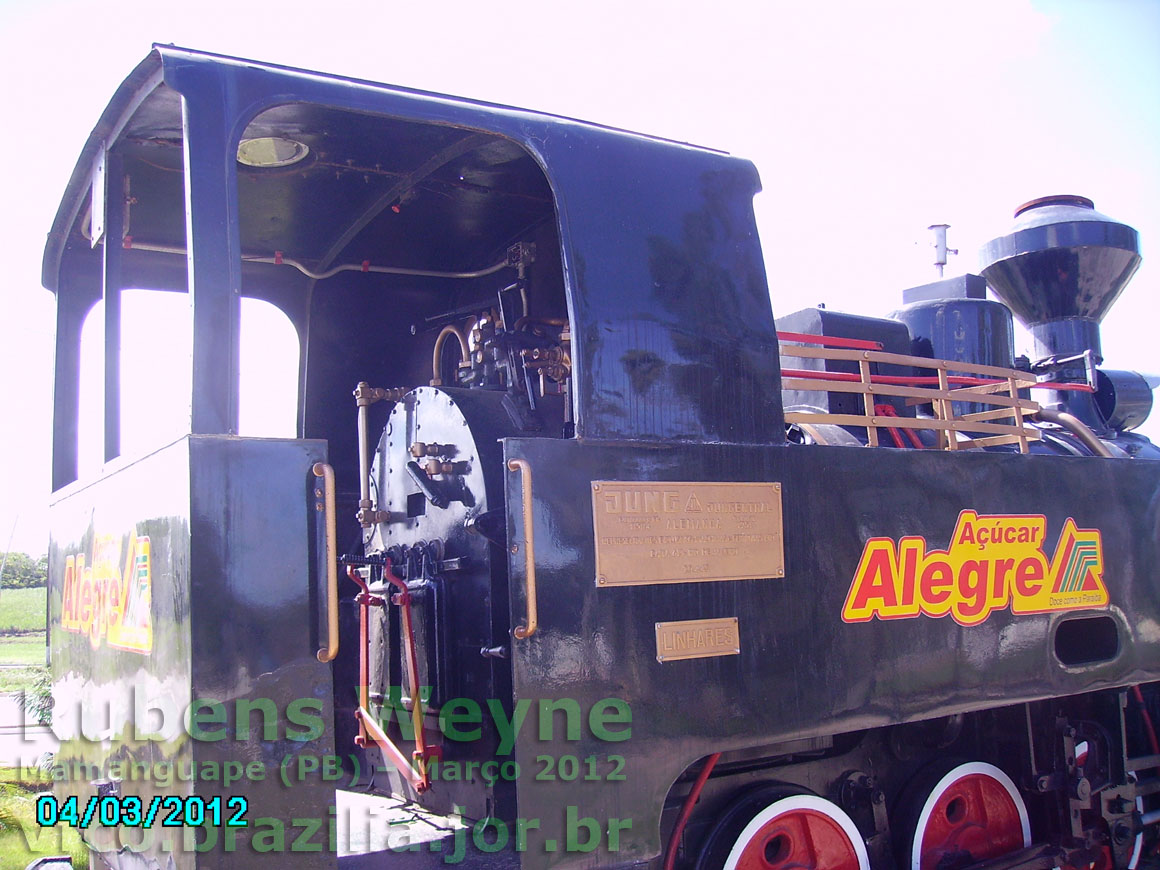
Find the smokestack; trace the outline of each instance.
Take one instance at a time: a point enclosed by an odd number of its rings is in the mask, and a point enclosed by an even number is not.
[[[1090,349],[1099,357],[1099,324],[1138,267],[1140,260],[1137,231],[1096,212],[1091,200],[1077,196],[1063,195],[1040,198],[1022,205],[1015,212],[1016,222],[1011,233],[987,243],[981,251],[982,274],[996,293],[1037,338],[1037,356],[1043,358],[1081,353]]]
[[[1035,341],[1033,369],[1044,374],[1047,380],[1091,382],[1095,386],[1095,366],[1102,362],[1099,324],[1140,264],[1138,236],[1134,229],[1097,212],[1091,199],[1072,195],[1056,195],[1033,200],[1016,209],[1013,231],[986,244],[980,254],[982,273],[996,294],[1029,329]],[[1104,426],[1088,394],[1057,392],[1058,402],[1096,428]]]

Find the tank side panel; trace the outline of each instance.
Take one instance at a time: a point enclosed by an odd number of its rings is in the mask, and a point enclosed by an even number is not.
[[[147,806],[154,798],[191,795],[188,771],[194,754],[181,720],[190,702],[189,521],[188,442],[183,439],[137,461],[113,465],[95,482],[75,484],[57,494],[50,509],[48,618],[54,700],[53,729],[62,742],[52,770],[58,800],[76,796],[82,811],[99,787],[122,798],[137,797]],[[133,866],[194,868],[192,854],[167,854],[156,831],[107,828],[95,823],[84,834],[111,867]]]
[[[643,449],[640,445],[508,440],[506,456],[527,458],[533,468],[534,522],[540,626],[530,639],[512,641],[515,697],[531,705],[516,745],[520,816],[543,816],[524,858],[525,866],[580,866],[594,855],[565,849],[570,831],[576,847],[582,819],[596,819],[604,832],[612,818],[633,822],[617,853],[602,854],[601,867],[645,859],[659,852],[659,809],[675,777],[710,752],[831,734],[1153,679],[1160,675],[1160,596],[1155,583],[1160,466],[1149,463],[1044,456],[976,455],[829,447],[755,449],[717,445]],[[595,576],[592,481],[731,481],[779,481],[783,491],[785,577],[599,588]],[[922,538],[925,558],[937,562],[963,530],[964,511],[976,516],[974,542],[982,525],[1041,529],[1035,540],[1009,546],[1040,549],[1049,572],[1059,554],[1099,533],[1097,566],[1109,603],[1079,609],[1016,613],[1010,600],[971,626],[924,613],[851,622],[843,620],[856,574],[883,586],[887,574],[859,569],[871,540],[883,548]],[[657,623],[732,618],[738,619],[739,653],[658,662]],[[562,712],[542,740],[535,715],[540,701],[570,699],[586,717],[609,697],[626,702],[632,725],[608,723],[601,738],[586,720],[578,739],[567,739]],[[1104,629],[1113,625],[1119,642],[1104,662],[1068,665],[1059,659],[1077,655],[1055,641],[1059,624],[1078,618],[1097,618]],[[523,551],[511,555],[513,626],[525,619]],[[520,476],[508,478],[508,522],[516,543],[523,544]],[[562,757],[595,758],[594,779],[565,780],[559,766]],[[935,612],[940,575],[936,569],[920,598]],[[981,547],[976,561],[995,563],[995,551]],[[952,555],[965,564],[971,555],[961,542]],[[974,584],[975,568],[953,581]]]
[[[316,651],[326,645],[325,576],[319,577],[322,520],[315,506],[321,481],[312,474],[313,464],[327,459],[323,442],[195,436],[191,440],[192,589],[191,594],[192,697],[203,724],[190,727],[194,759],[201,770],[224,773],[217,781],[202,776],[196,788],[208,799],[239,795],[247,798],[247,827],[218,831],[217,847],[198,858],[198,868],[251,866],[282,837],[286,848],[277,848],[279,867],[327,867],[335,860],[328,838],[338,768],[334,748],[333,688],[330,665],[317,661]],[[236,781],[227,784],[224,771],[232,769]]]

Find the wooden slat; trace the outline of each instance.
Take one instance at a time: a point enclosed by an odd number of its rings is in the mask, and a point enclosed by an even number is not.
[[[796,345],[781,345],[780,350],[782,356],[834,360],[857,361],[865,360],[876,363],[909,366],[944,372],[963,372],[1004,379],[1014,378],[1019,384],[1035,384],[1037,380],[1034,375],[1016,370],[992,366],[890,353],[881,351],[868,351],[820,348]]]
[[[1024,417],[1021,404],[1014,407],[1014,421],[1016,426],[1021,430],[1025,430],[1024,421]],[[1028,439],[1024,437],[1020,439],[1020,452],[1026,454],[1029,452]],[[1017,395],[1017,383],[1013,378],[1009,380],[1009,395],[1013,396]]]
[[[834,381],[826,379],[800,378],[782,378],[783,389],[790,390],[860,393],[866,391],[877,396],[905,397],[919,399],[924,404],[939,399],[950,399],[954,401],[969,401],[1008,408],[1019,407],[1032,412],[1037,411],[1040,407],[1035,401],[1023,399],[1013,399],[1008,396],[1001,396],[972,394],[969,389],[951,389],[945,392],[936,388],[910,387],[876,383],[867,386],[858,381]],[[1007,389],[1007,384],[999,384],[998,389]]]
[[[1009,381],[995,381],[994,383],[959,387],[955,387],[952,392],[991,393],[1006,392],[1009,388]]]
[[[786,413],[786,421],[792,423],[813,423],[865,428],[869,446],[879,446],[878,428],[923,429],[937,432],[941,449],[979,448],[1017,443],[1021,452],[1028,453],[1028,441],[1040,439],[1039,431],[1025,425],[1025,416],[1038,410],[1039,406],[1034,400],[1019,398],[1019,391],[1036,383],[1035,377],[1025,372],[999,367],[866,350],[853,350],[792,345],[781,347],[782,356],[826,360],[857,362],[857,380],[838,380],[826,378],[785,377],[782,383],[783,389],[862,395],[863,414]],[[874,382],[870,365],[875,363],[899,366],[911,366],[934,373],[938,386],[922,386]],[[934,411],[934,418],[918,418],[879,416],[872,413],[878,397],[900,397],[909,405],[930,403]],[[996,379],[992,384],[951,386],[952,373],[984,379]],[[960,415],[955,414],[955,403],[969,403],[984,406],[986,410]],[[969,436],[960,441],[957,435]]]
[[[859,368],[862,388],[864,392],[863,399],[863,411],[869,416],[877,410],[873,407],[873,388],[871,380],[870,363],[864,359],[859,361]],[[877,429],[872,425],[866,425],[868,445],[874,447],[880,446]]]
[[[797,412],[789,412],[784,415],[787,422],[804,422],[831,423],[839,425],[864,427],[868,424],[882,428],[903,428],[937,430],[951,430],[961,432],[975,432],[999,434],[1013,434],[1018,431],[1015,426],[991,423],[968,423],[958,420],[943,420],[925,417],[921,418],[874,416],[870,417],[854,414],[836,414]],[[1037,433],[1032,429],[1025,429],[1028,438],[1035,438]]]
[[[971,402],[1007,408],[1019,408],[1033,412],[1039,410],[1039,405],[1032,400],[1015,398],[1008,395],[989,395],[973,394],[967,390],[957,390],[951,389],[949,397],[954,402]]]
[[[1008,407],[1006,408],[996,408],[988,411],[978,412],[958,416],[957,419],[965,421],[977,421],[1007,418],[1013,418],[1016,412],[1016,409]],[[1013,421],[1013,425],[1017,425]]]
[[[949,421],[954,419],[953,407],[948,400],[943,399],[938,402],[936,406],[940,411],[940,416],[945,420]],[[949,393],[949,384],[947,372],[946,368],[938,368],[938,374],[940,391]],[[958,449],[958,439],[952,436],[950,430],[946,434],[946,442],[945,446],[947,450],[954,451]]]
[[[983,447],[1025,442],[1027,440],[1039,440],[1039,434],[1038,430],[1024,429],[1022,435],[1017,434],[988,436],[984,438],[970,439],[966,441],[960,442],[960,446],[965,445],[971,447]]]

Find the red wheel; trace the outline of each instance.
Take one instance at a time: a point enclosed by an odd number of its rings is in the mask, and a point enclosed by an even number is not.
[[[758,810],[738,832],[734,824],[729,833],[717,838],[716,849],[720,863],[711,862],[725,870],[834,870],[869,870],[869,860],[863,840],[852,819],[836,804],[816,796],[798,794],[780,798],[767,805],[763,802]]]
[[[927,795],[919,813],[910,843],[909,862],[911,870],[932,870],[969,864],[1001,856],[1030,845],[1030,828],[1026,806],[1010,778],[997,767],[981,762],[972,762],[956,766],[939,779]]]

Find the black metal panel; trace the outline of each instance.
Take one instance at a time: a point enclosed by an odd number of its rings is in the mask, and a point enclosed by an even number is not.
[[[87,257],[73,258],[60,276],[61,293],[57,294],[53,394],[53,428],[52,489],[58,490],[75,481],[78,475],[78,422],[80,391],[80,339],[85,317],[101,295],[101,262],[90,252]]]
[[[326,446],[320,442],[194,436],[190,440],[191,551],[190,620],[192,699],[210,699],[225,705],[226,723],[206,727],[227,737],[193,742],[193,757],[197,762],[221,765],[241,759],[258,765],[265,775],[230,786],[200,782],[198,793],[230,795],[242,788],[249,800],[251,818],[279,819],[289,832],[292,819],[317,819],[325,831],[336,779],[325,780],[321,765],[335,759],[333,690],[330,666],[317,661],[316,652],[325,642],[318,630],[325,622],[325,577],[319,577],[321,520],[315,509],[313,463],[326,460]],[[263,825],[253,824],[238,833],[234,855],[220,849],[199,857],[197,867],[233,868],[260,860],[251,850],[251,838],[261,837]],[[288,848],[279,854],[279,866],[309,868],[333,866],[334,854],[301,853]],[[261,712],[246,713],[255,704]]]
[[[378,115],[443,136],[481,130],[498,138],[465,160],[431,176],[431,184],[447,184],[460,206],[453,214],[438,212],[439,196],[430,198],[429,229],[415,250],[425,250],[449,229],[469,243],[460,251],[482,251],[471,243],[482,222],[493,218],[481,189],[492,183],[512,155],[491,153],[514,143],[541,167],[554,200],[576,359],[573,374],[577,398],[576,432],[579,436],[778,443],[782,438],[775,341],[764,270],[751,207],[759,182],[751,164],[724,155],[541,114],[160,47],[166,84],[182,95],[189,116],[190,192],[194,282],[206,281],[202,322],[237,323],[230,293],[238,289],[238,212],[231,195],[236,169],[232,148],[252,118],[275,105],[310,103]],[[195,349],[195,431],[227,432],[233,423],[234,360],[230,328]],[[62,239],[77,232],[73,220],[87,191],[80,172],[73,178],[48,248],[45,275],[54,289]],[[539,201],[534,209],[511,209],[505,220],[542,220],[544,186],[522,156],[504,181],[509,193]],[[320,213],[344,197],[291,197],[308,211],[290,224],[319,226]],[[175,101],[163,100],[145,107],[162,113],[151,122],[161,131],[173,129]],[[136,76],[125,84],[112,106],[132,105],[143,80]],[[373,248],[374,233],[350,249],[355,256]],[[81,155],[87,169],[96,145]],[[450,252],[430,251],[439,260],[450,261]],[[102,119],[102,129],[116,127],[112,116]],[[400,244],[412,236],[392,236]]]
[[[325,459],[325,445],[313,442],[194,437],[178,441],[142,459],[112,463],[98,481],[62,490],[52,506],[49,597],[56,725],[64,741],[58,760],[67,772],[57,794],[89,798],[100,780],[122,780],[111,788],[124,797],[198,796],[241,795],[249,800],[248,827],[229,832],[217,827],[207,851],[195,855],[178,830],[158,825],[145,834],[147,847],[126,853],[124,844],[140,845],[141,838],[95,827],[87,834],[111,868],[164,868],[173,854],[186,869],[247,866],[254,861],[249,839],[280,823],[289,832],[291,819],[317,819],[325,832],[335,781],[322,779],[323,763],[335,770],[331,670],[314,657],[319,644],[318,517],[314,507],[312,463]],[[285,850],[279,866],[320,867],[335,858]],[[74,605],[65,611],[70,556]]]
[[[883,351],[904,355],[911,353],[911,336],[906,324],[890,319],[851,314],[823,308],[808,308],[777,317],[776,324],[778,331],[880,342]],[[821,391],[782,390],[782,399],[786,407],[821,409],[827,413],[844,414],[873,413],[873,408],[864,410],[862,396],[851,393],[833,393]],[[856,373],[860,370],[856,361],[824,360],[788,357],[786,368],[820,371]],[[872,363],[871,372],[876,375],[906,376],[913,374],[908,367]],[[892,406],[898,416],[915,416],[915,409],[902,398],[882,396],[881,401]],[[847,427],[864,441],[865,428]]]
[[[908,325],[911,337],[910,353],[914,355],[1014,369],[1014,328],[1011,310],[1001,303],[986,299],[986,281],[978,275],[967,275],[903,291],[905,306],[890,315]],[[953,407],[957,416],[987,411],[993,406],[980,403],[955,402]],[[915,374],[930,375],[933,371],[916,369]]]
[[[166,70],[167,83],[183,94],[182,113],[186,159],[186,234],[193,328],[191,433],[198,434],[237,434],[238,395],[241,252],[236,213],[236,118],[248,94],[246,88],[220,89],[221,81],[212,68],[180,67]]]
[[[190,571],[188,445],[181,440],[133,463],[114,464],[103,478],[88,485],[74,485],[58,493],[50,508],[48,616],[55,703],[54,730],[62,742],[55,759],[59,770],[55,790],[59,799],[76,794],[83,803],[96,793],[97,782],[120,778],[119,794],[140,797],[147,803],[158,796],[192,794],[191,784],[176,777],[193,762],[194,747],[184,735],[180,721],[191,701],[190,672],[192,651],[189,602]],[[140,854],[143,864],[121,865],[115,854],[124,843],[142,844],[136,836],[117,842],[116,833],[96,826],[87,835],[98,851],[105,853],[114,867],[165,867],[167,858],[162,838],[151,832]],[[135,601],[135,627],[149,626],[145,637],[118,637],[116,611]],[[142,538],[149,542],[149,584],[141,590],[136,559]]]
[[[1154,581],[1160,502],[1160,465],[1081,458],[861,450],[822,447],[761,449],[717,446],[655,448],[553,441],[508,440],[506,456],[527,458],[535,471],[535,539],[540,629],[530,640],[512,642],[516,698],[576,700],[585,713],[603,698],[624,698],[632,709],[632,737],[615,745],[595,738],[586,730],[579,742],[540,742],[531,728],[522,732],[516,755],[523,766],[539,755],[626,756],[625,782],[541,781],[525,774],[518,783],[519,812],[525,817],[572,805],[582,817],[633,819],[632,842],[608,863],[647,859],[660,851],[658,810],[673,780],[695,760],[711,752],[849,731],[1156,678],[1160,671],[1160,639],[1145,628],[1160,618],[1160,594]],[[843,606],[867,539],[924,536],[931,550],[946,547],[962,509],[986,514],[1043,514],[1052,547],[1067,518],[1101,531],[1110,608],[1099,613],[1114,623],[1121,647],[1111,661],[1068,668],[1053,655],[1055,630],[1062,621],[1090,612],[1016,616],[1002,609],[972,628],[928,617],[844,623]],[[591,480],[769,480],[783,483],[786,577],[777,579],[597,589],[594,578]],[[741,654],[660,664],[656,661],[655,622],[733,616],[740,620]],[[581,866],[593,856],[544,854],[542,840],[533,840],[523,866]],[[522,555],[511,556],[513,625],[524,618]],[[508,486],[509,534],[521,535],[519,476],[512,474]],[[554,810],[538,837],[563,837],[566,819]]]
[[[784,438],[780,399],[776,387],[779,371],[769,293],[752,211],[752,196],[760,189],[755,169],[747,162],[642,138],[609,135],[606,130],[577,126],[557,131],[539,146],[557,197],[570,291],[570,308],[577,358],[578,413],[576,431],[579,437],[779,444]]]

